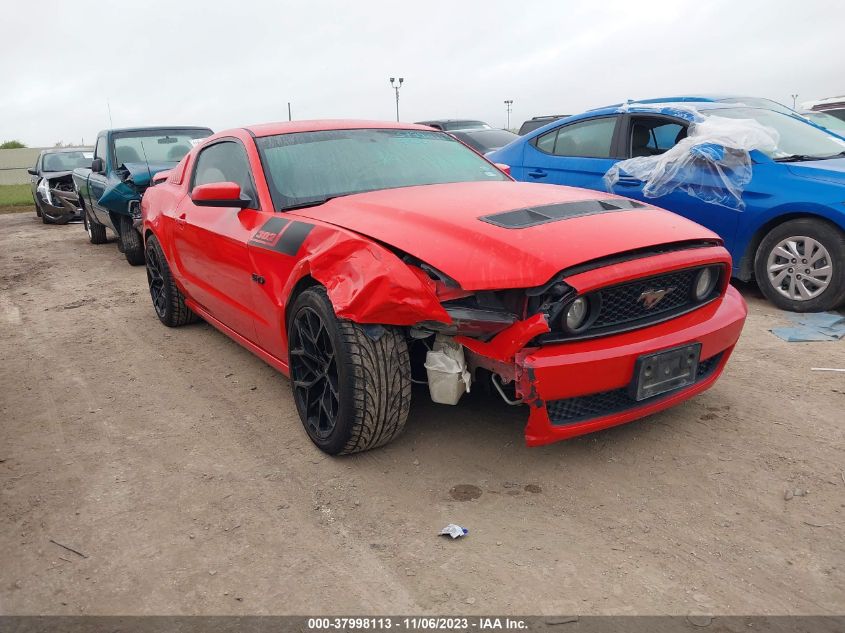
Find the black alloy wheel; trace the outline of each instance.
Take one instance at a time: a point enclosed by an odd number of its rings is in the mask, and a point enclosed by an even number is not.
[[[339,376],[335,349],[327,328],[320,315],[312,307],[304,306],[293,319],[290,335],[290,366],[294,392],[298,407],[302,414],[304,424],[310,436],[318,440],[326,440],[333,432],[337,424],[339,409]]]

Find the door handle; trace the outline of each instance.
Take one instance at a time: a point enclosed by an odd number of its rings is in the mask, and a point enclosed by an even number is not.
[[[619,177],[616,184],[626,187],[637,187],[643,184],[641,180],[635,178],[629,177]]]
[[[537,179],[546,177],[548,175],[545,171],[541,169],[539,169],[528,172],[528,176],[532,177]]]

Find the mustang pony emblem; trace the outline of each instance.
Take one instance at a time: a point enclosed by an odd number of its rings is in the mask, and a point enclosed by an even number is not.
[[[642,301],[645,309],[650,309],[654,307],[666,296],[675,290],[675,287],[670,287],[668,288],[647,290],[641,293],[637,301]]]

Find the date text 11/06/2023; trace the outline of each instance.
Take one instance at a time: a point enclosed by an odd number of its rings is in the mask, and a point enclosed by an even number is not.
[[[457,630],[461,631],[474,630],[528,630],[528,624],[524,619],[508,617],[476,617],[472,618],[462,617],[397,617],[381,616],[379,617],[352,617],[308,618],[307,623],[308,630],[388,630],[392,629],[401,630]]]

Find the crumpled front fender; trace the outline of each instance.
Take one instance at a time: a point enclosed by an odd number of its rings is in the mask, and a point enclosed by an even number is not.
[[[288,298],[295,282],[308,274],[325,287],[338,317],[361,323],[376,323],[388,325],[406,326],[429,320],[451,323],[451,319],[437,298],[434,282],[421,270],[407,264],[389,250],[369,240],[352,235],[318,228],[303,246],[303,251],[285,294]]]

